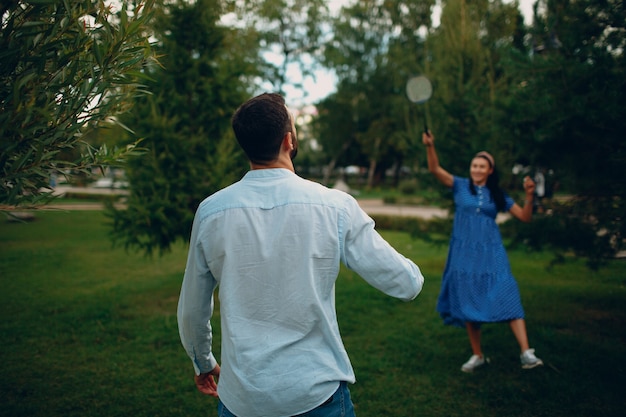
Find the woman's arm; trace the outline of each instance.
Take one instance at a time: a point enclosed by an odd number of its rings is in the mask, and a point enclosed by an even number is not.
[[[437,154],[434,145],[434,137],[429,131],[427,134],[425,131],[422,135],[423,142],[426,147],[428,167],[429,171],[443,184],[448,187],[452,187],[454,180],[453,175],[440,166]]]
[[[520,220],[524,222],[530,222],[532,218],[535,184],[532,179],[528,175],[524,179],[524,188],[526,195],[525,202],[523,207],[519,206],[516,202],[509,210],[511,214]]]

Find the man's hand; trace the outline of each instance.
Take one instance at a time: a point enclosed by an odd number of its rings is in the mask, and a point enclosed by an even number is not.
[[[194,375],[194,381],[198,390],[203,394],[212,396],[218,398],[217,388],[217,384],[216,380],[219,379],[220,371],[220,367],[221,366],[217,365],[212,371],[198,375]]]

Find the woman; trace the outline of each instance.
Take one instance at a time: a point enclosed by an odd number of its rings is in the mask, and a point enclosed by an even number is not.
[[[520,346],[522,368],[531,369],[544,363],[534,355],[534,349],[529,348],[523,309],[517,284],[511,272],[506,252],[495,220],[498,212],[508,212],[522,221],[529,222],[532,218],[534,183],[529,177],[524,177],[525,203],[522,208],[499,188],[494,158],[488,152],[480,152],[471,160],[469,179],[454,176],[440,166],[434,143],[434,136],[429,132],[423,134],[423,142],[426,147],[429,171],[445,186],[452,188],[456,208],[450,246],[437,307],[445,323],[466,328],[473,353],[470,358],[460,369],[465,372],[471,372],[488,362],[481,349],[481,323],[508,322]]]

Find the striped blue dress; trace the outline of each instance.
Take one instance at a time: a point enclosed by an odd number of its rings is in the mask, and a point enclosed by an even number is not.
[[[464,327],[466,322],[481,323],[509,321],[513,319],[524,318],[524,312],[517,283],[513,276],[498,226],[495,220],[497,213],[495,204],[486,186],[476,186],[477,195],[472,195],[469,189],[469,178],[454,177],[453,194],[456,207],[448,256],[442,280],[442,284],[437,304],[437,309],[446,324]],[[505,195],[507,212],[514,203],[510,196]]]

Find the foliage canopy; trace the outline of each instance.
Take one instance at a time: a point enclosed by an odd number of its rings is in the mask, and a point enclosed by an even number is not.
[[[486,148],[496,156],[504,187],[515,196],[522,184],[511,168],[520,163],[530,171],[548,169],[568,202],[553,205],[529,225],[516,224],[511,232],[522,242],[536,248],[550,247],[560,256],[570,253],[585,257],[594,268],[624,248],[626,200],[626,158],[624,106],[626,99],[626,12],[622,0],[537,0],[533,24],[526,26],[515,2],[450,0],[442,3],[441,24],[435,28],[432,19],[434,0],[365,0],[351,3],[333,15],[323,0],[194,1],[158,1],[152,22],[152,2],[125,1],[120,11],[113,13],[102,1],[36,1],[2,5],[2,32],[0,36],[0,167],[2,171],[0,202],[4,207],[32,204],[46,198],[49,172],[86,171],[92,165],[116,162],[134,153],[139,139],[149,151],[141,158],[130,157],[127,172],[131,186],[127,211],[111,210],[114,237],[128,246],[151,252],[167,250],[173,241],[186,238],[199,200],[237,179],[247,167],[229,128],[229,117],[239,104],[264,85],[285,92],[288,69],[296,63],[308,75],[321,63],[337,76],[337,91],[316,104],[317,116],[305,130],[319,147],[306,149],[317,154],[306,160],[326,163],[326,184],[335,166],[366,166],[368,187],[383,184],[389,172],[394,172],[396,186],[403,168],[409,167],[420,187],[433,188],[432,177],[423,173],[425,158],[420,139],[424,118],[435,135],[442,164],[452,173],[463,176],[472,154]],[[97,149],[83,144],[92,129],[107,121],[120,122],[134,132]],[[427,74],[434,86],[433,98],[424,105],[412,105],[403,94],[406,80],[414,74]],[[155,40],[160,63],[150,62],[149,35]],[[223,24],[225,16],[239,16],[233,25]],[[262,58],[270,54],[281,57],[274,64]]]

